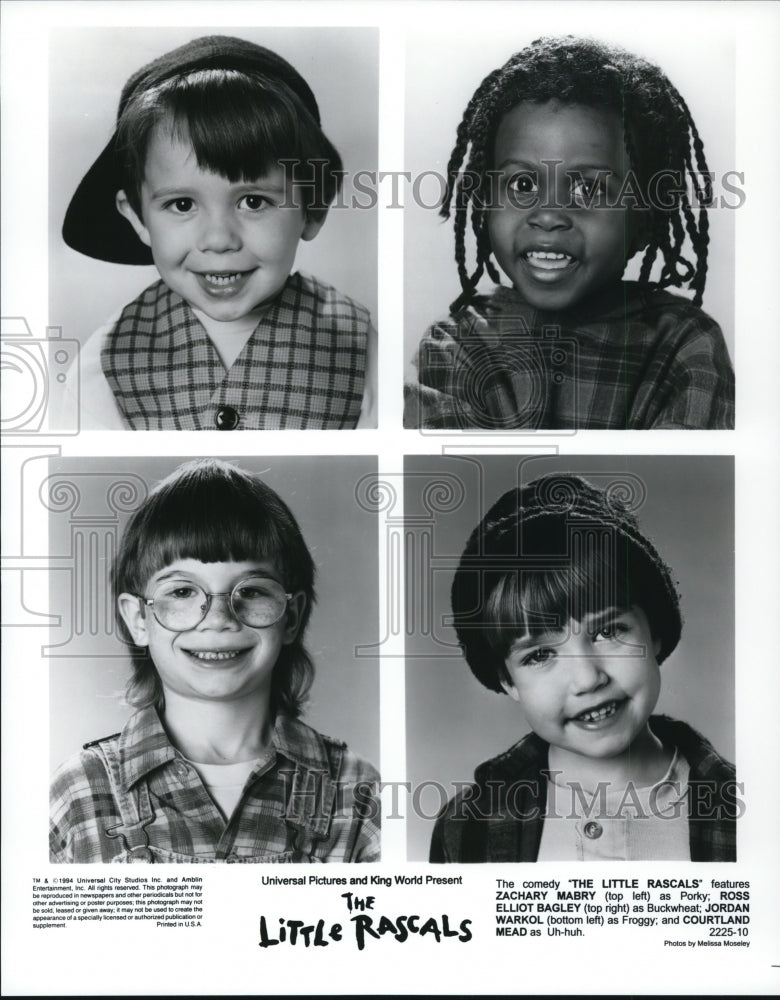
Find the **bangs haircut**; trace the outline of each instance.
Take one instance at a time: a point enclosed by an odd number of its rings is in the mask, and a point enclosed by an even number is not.
[[[338,192],[343,174],[341,157],[304,103],[287,85],[277,79],[235,70],[206,69],[175,77],[148,91],[141,91],[130,100],[117,125],[117,145],[127,197],[140,218],[140,197],[149,145],[156,127],[168,125],[172,137],[192,144],[199,168],[220,175],[232,183],[253,183],[281,165],[289,182],[298,185],[304,211],[312,219],[321,219]]]
[[[611,609],[621,613],[636,605],[643,608],[647,602],[646,587],[641,586],[641,579],[635,582],[626,566],[606,553],[592,548],[572,565],[505,572],[497,576],[492,587],[489,581],[484,608],[485,639],[493,654],[500,660],[502,673],[505,677],[505,661],[513,644],[517,639],[542,637],[550,632],[565,629],[570,619],[580,622],[587,616]]]
[[[489,689],[503,693],[502,682],[508,679],[505,662],[513,643],[518,639],[537,636],[566,628],[570,618],[580,623],[586,616],[613,609],[619,614],[637,606],[646,614],[652,637],[659,642],[658,662],[662,663],[678,643],[682,626],[676,594],[667,568],[655,550],[627,519],[623,522],[570,511],[537,513],[524,520],[518,501],[518,491],[508,491],[471,535],[454,576],[451,593],[453,623],[461,649],[474,675]]]
[[[123,534],[111,576],[114,602],[124,593],[144,596],[151,577],[180,559],[194,559],[205,563],[224,562],[270,562],[280,574],[283,587],[291,593],[303,592],[306,600],[295,642],[283,646],[272,677],[272,711],[280,710],[293,717],[300,715],[313,679],[314,666],[302,643],[315,597],[313,560],[292,512],[276,493],[260,479],[228,463],[212,459],[187,463],[161,482],[131,518]],[[133,674],[127,689],[127,701],[136,707],[153,705],[162,711],[164,703],[160,681],[146,647],[135,647],[141,659],[133,658]],[[120,614],[116,617],[121,640],[134,647],[133,640]]]

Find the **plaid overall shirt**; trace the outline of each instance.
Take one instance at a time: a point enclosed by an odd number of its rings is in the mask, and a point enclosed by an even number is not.
[[[258,764],[247,780],[235,810],[227,822],[210,797],[196,771],[171,744],[154,708],[143,709],[132,716],[120,733],[88,744],[55,772],[51,788],[50,861],[57,863],[200,863],[371,862],[380,860],[380,823],[376,770],[340,742],[322,735],[301,721],[278,715],[273,734],[274,756]]]
[[[364,307],[315,279],[295,272],[271,304],[233,365],[226,371],[211,340],[188,304],[159,280],[126,306],[106,341],[101,354],[102,369],[128,428],[143,430],[186,429],[347,429],[355,426],[361,410],[370,315]]]

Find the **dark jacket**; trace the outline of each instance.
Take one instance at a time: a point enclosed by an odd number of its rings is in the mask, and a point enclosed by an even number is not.
[[[537,860],[547,799],[548,744],[532,732],[504,753],[480,765],[475,772],[475,783],[449,801],[437,818],[430,849],[430,861],[470,863],[495,862],[533,862]],[[689,841],[692,861],[736,861],[736,819],[742,808],[734,766],[720,756],[706,739],[687,724],[664,716],[654,716],[649,720],[652,731],[667,747],[676,747],[689,763]]]

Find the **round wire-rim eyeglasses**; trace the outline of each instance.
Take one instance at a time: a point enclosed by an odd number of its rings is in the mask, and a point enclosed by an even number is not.
[[[213,598],[227,598],[231,614],[241,624],[254,628],[268,628],[279,622],[283,618],[294,595],[285,591],[275,579],[258,576],[251,576],[238,581],[230,592],[209,593],[199,584],[184,580],[161,583],[155,589],[151,598],[135,595],[143,606],[151,609],[156,621],[168,631],[181,632],[195,628],[205,620],[209,613]],[[257,590],[260,597],[252,598],[245,593],[250,590]],[[191,591],[189,597],[174,595],[187,590]],[[182,602],[178,608],[169,605],[175,600]],[[164,600],[164,593],[168,591],[168,601]],[[253,603],[257,604],[253,610],[249,605]]]

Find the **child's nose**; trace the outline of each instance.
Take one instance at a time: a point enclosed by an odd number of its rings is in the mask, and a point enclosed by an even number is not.
[[[240,249],[241,242],[238,224],[230,211],[220,210],[204,213],[199,238],[199,250],[208,252],[221,253]]]
[[[545,231],[565,230],[571,228],[571,220],[563,204],[548,200],[540,203],[531,210],[527,217],[527,224],[534,228]]]
[[[570,670],[572,687],[575,693],[585,693],[596,690],[608,682],[608,676],[600,655],[592,652],[572,656]]]
[[[234,626],[240,628],[240,624],[233,614],[230,602],[230,594],[216,594],[211,596],[208,609],[206,614],[200,625],[201,628],[222,628]]]
[[[552,163],[540,178],[539,199],[534,207],[530,209],[527,218],[528,225],[546,231],[571,228],[571,221],[567,208],[567,193],[564,182]]]

